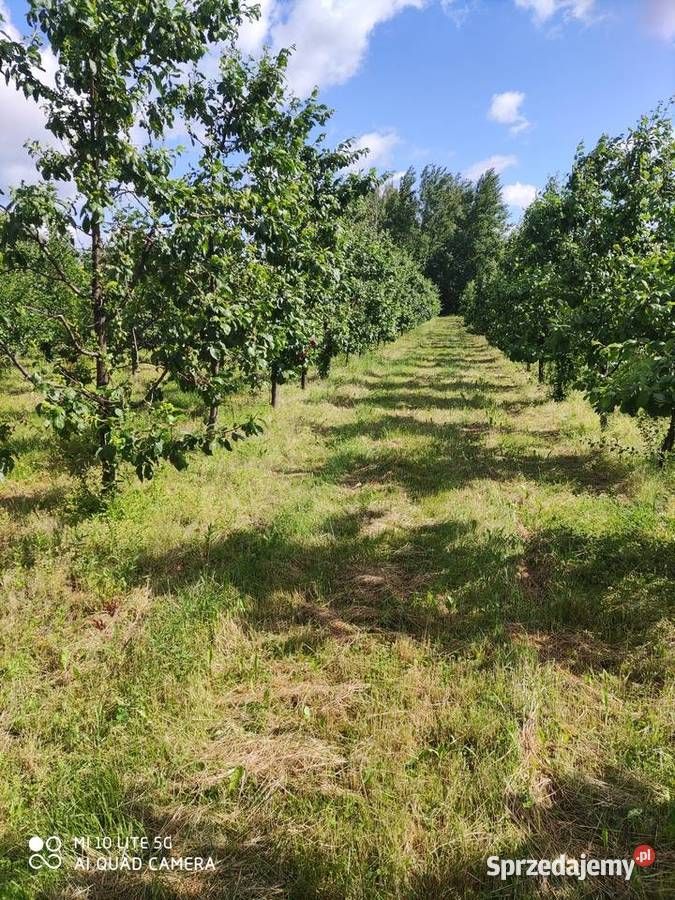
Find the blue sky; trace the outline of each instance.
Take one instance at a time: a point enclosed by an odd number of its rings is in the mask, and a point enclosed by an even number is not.
[[[594,142],[603,131],[618,133],[675,91],[675,0],[261,0],[262,19],[245,29],[241,46],[254,53],[266,42],[274,47],[295,44],[297,51],[290,70],[291,83],[302,94],[318,83],[324,100],[336,110],[329,132],[333,141],[352,136],[371,149],[369,162],[397,173],[412,165],[436,163],[474,176],[491,160],[501,172],[506,192],[516,214],[550,174],[568,172],[578,141]],[[0,156],[0,180],[14,180],[23,170],[21,143],[33,132],[21,133],[37,123],[34,112],[18,109],[20,98],[0,87],[0,112],[4,132]],[[22,32],[23,0],[0,0],[0,11]]]
[[[557,19],[542,26],[508,0],[487,0],[458,27],[436,3],[422,11],[408,10],[376,29],[360,71],[347,83],[327,89],[324,97],[336,109],[335,126],[338,133],[391,132],[401,142],[393,145],[387,164],[398,171],[430,160],[461,172],[495,156],[502,157],[504,182],[542,186],[548,174],[568,171],[579,140],[594,143],[602,132],[619,133],[675,90],[675,46],[649,33],[640,21],[639,0],[612,0],[612,17],[594,24]],[[509,125],[488,118],[494,94],[525,94],[518,111],[529,123],[515,134]]]

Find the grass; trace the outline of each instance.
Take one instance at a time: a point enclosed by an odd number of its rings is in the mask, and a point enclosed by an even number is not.
[[[304,898],[649,897],[672,896],[675,861],[671,797],[673,783],[672,601],[675,596],[675,480],[644,459],[600,450],[597,418],[580,397],[555,405],[531,377],[450,318],[431,322],[380,353],[352,363],[304,393],[288,387],[265,435],[228,454],[198,460],[185,475],[166,470],[146,487],[130,481],[105,515],[84,515],[76,483],[47,452],[44,435],[28,415],[29,399],[6,382],[0,410],[24,417],[18,435],[25,452],[13,478],[0,487],[0,884],[1,898]],[[29,835],[172,835],[175,854],[212,854],[221,860],[216,873],[130,874],[75,871],[71,853],[57,872],[29,873],[26,843]],[[657,849],[657,864],[625,882],[521,879],[504,883],[487,876],[487,856],[555,857],[561,852],[623,858],[644,841]],[[635,424],[618,415],[610,420],[610,437],[624,446],[641,445]]]

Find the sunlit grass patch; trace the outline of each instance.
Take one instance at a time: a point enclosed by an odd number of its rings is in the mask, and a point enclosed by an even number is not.
[[[661,475],[647,459],[589,445],[600,434],[597,418],[578,395],[554,405],[532,377],[450,319],[433,322],[381,352],[338,368],[327,382],[313,381],[307,393],[286,385],[264,437],[196,464],[180,476],[166,469],[150,485],[129,484],[106,512],[82,506],[76,478],[47,466],[41,449],[31,450],[18,477],[0,486],[0,703],[0,847],[11,863],[0,874],[12,897],[214,897],[371,898],[539,896],[540,883],[496,885],[486,874],[487,855],[629,854],[642,841],[655,846],[659,863],[651,881],[631,882],[627,896],[667,896],[668,807],[675,769],[669,743],[673,722],[672,652],[675,540],[672,468]],[[181,852],[207,851],[222,860],[217,876],[75,876],[71,860],[52,880],[27,874],[25,846],[30,833],[161,833],[172,833]],[[640,436],[623,417],[611,417],[609,431],[635,443]],[[619,896],[625,885],[596,884],[597,896]],[[262,398],[240,397],[235,406],[261,410]],[[5,407],[24,401],[12,393],[2,396]],[[560,884],[552,896],[576,896]]]

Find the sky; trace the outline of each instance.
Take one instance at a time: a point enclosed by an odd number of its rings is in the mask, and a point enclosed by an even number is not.
[[[474,179],[491,166],[501,174],[505,197],[515,218],[529,204],[550,175],[568,173],[579,141],[591,147],[602,133],[619,134],[675,91],[675,0],[258,0],[262,15],[258,22],[246,25],[240,38],[241,49],[254,54],[263,47],[296,46],[289,70],[290,85],[301,96],[318,86],[322,100],[336,111],[327,131],[333,143],[349,137],[369,152],[364,164],[398,175],[411,165],[418,169],[431,162]],[[41,136],[42,118],[32,103],[1,83],[0,88],[0,185],[7,186],[29,177],[31,166],[22,147],[24,140]],[[26,33],[24,0],[0,0],[0,11],[11,34]]]

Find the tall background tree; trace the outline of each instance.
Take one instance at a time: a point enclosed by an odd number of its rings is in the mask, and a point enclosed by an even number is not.
[[[377,222],[393,241],[419,263],[427,277],[436,285],[441,295],[443,313],[458,312],[463,294],[471,281],[489,278],[488,270],[497,263],[506,228],[507,212],[502,199],[499,178],[494,171],[487,172],[474,184],[462,176],[437,166],[425,166],[417,186],[414,168],[408,169],[398,186],[390,183],[382,190],[378,206]]]
[[[424,245],[419,202],[416,190],[416,172],[411,166],[403,175],[398,185],[388,181],[382,189],[381,208],[379,224],[391,237],[395,243],[404,249],[422,264],[424,264],[426,254]]]

